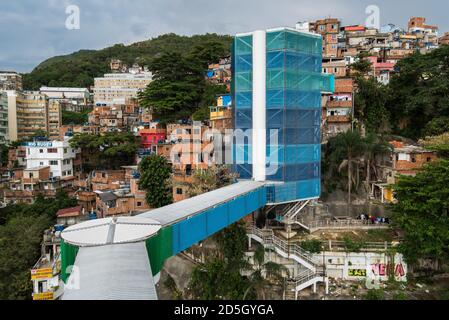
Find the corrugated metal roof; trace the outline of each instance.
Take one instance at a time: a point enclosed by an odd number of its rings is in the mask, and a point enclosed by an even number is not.
[[[117,200],[118,198],[114,193],[110,192],[102,192],[104,193],[99,193],[99,195],[100,199],[104,202]]]
[[[148,256],[144,242],[139,243],[119,244],[97,247],[85,247],[80,249],[76,258],[75,265],[78,269],[74,269],[67,283],[73,284],[73,288],[65,287],[62,300],[157,300],[157,295]],[[72,280],[78,278],[79,289],[77,289],[77,282]]]
[[[255,190],[264,186],[264,183],[252,181],[242,181],[232,185],[185,200],[157,209],[138,215],[140,217],[150,218],[159,222],[164,226],[175,223],[175,222],[211,208]]]
[[[161,227],[159,222],[147,218],[139,217],[119,217],[115,218],[107,218],[89,221],[69,227],[63,231],[61,235],[64,240],[69,243],[76,246],[82,247],[135,242],[143,241],[151,237],[157,233]]]

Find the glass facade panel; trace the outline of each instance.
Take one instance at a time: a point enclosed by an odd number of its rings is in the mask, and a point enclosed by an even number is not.
[[[238,139],[234,139],[233,155],[234,163],[234,169],[239,175],[241,179],[251,179],[252,175],[252,149],[251,138],[246,136],[252,134],[248,130],[252,129],[252,111],[253,89],[252,68],[253,70],[253,57],[252,53],[253,43],[253,36],[249,36],[235,37],[233,49],[233,84],[234,102],[235,106],[234,111],[234,127],[236,132],[240,132]]]
[[[322,75],[322,38],[314,35],[283,29],[266,32],[266,158],[267,168],[266,181],[284,182],[270,186],[267,190],[269,203],[279,203],[319,197],[320,193],[321,158],[321,92],[331,92],[335,89],[333,76]],[[235,129],[247,129],[252,127],[252,58],[252,40],[249,36],[237,37],[235,41],[234,63],[235,91]],[[242,179],[252,178],[252,166],[250,162],[242,164],[237,163],[236,168]],[[240,162],[251,158],[251,142],[248,146],[237,145],[234,150],[240,150],[240,154],[234,158]]]

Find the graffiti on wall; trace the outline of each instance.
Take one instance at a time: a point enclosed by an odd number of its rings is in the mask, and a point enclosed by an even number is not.
[[[405,269],[402,263],[400,263],[393,265],[381,263],[371,264],[371,270],[373,275],[375,276],[379,276],[383,277],[384,276],[389,276],[393,274],[391,274],[392,272],[395,277],[404,277],[405,275]]]
[[[366,277],[367,275],[366,269],[348,269],[348,276],[353,277]]]

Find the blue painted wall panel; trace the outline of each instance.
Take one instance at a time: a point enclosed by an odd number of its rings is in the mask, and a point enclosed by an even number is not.
[[[245,213],[250,214],[246,208],[246,203],[244,198],[243,197],[239,197],[234,200],[230,201],[228,205],[229,205],[229,224],[235,223],[236,222],[242,218],[242,214]]]
[[[187,249],[194,244],[198,242],[207,238],[206,227],[206,220],[207,214],[203,213],[195,216],[189,219],[183,221],[179,223],[179,246],[176,251],[175,254]]]
[[[172,226],[172,234],[173,238],[172,243],[173,249],[172,247],[173,255],[175,255],[182,251],[180,249],[179,251],[180,245],[180,223],[178,223]]]
[[[266,192],[266,188],[263,187],[257,190],[240,197],[233,199],[228,202],[198,214],[192,218],[184,220],[172,226],[173,234],[173,254],[175,255],[182,251],[220,231],[230,225],[240,220],[244,217],[261,208],[266,205],[267,200]]]
[[[224,204],[224,205],[219,206],[207,212],[207,232],[208,236],[212,235],[228,226],[228,208],[229,208],[228,204]]]

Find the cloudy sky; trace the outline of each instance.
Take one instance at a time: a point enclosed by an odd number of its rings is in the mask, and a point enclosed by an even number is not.
[[[407,0],[239,0],[48,0],[0,0],[0,70],[14,70],[22,72],[29,72],[39,63],[52,56],[66,54],[82,49],[99,49],[118,43],[128,44],[171,32],[186,35],[210,32],[225,34],[232,34],[263,28],[282,26],[293,26],[297,21],[310,20],[331,16],[341,18],[344,24],[364,23],[366,19],[365,9],[369,5],[377,5],[380,9],[381,24],[393,23],[404,28],[409,16],[427,16],[429,24],[436,24],[440,26],[440,32],[449,31],[449,20],[446,15],[449,10],[449,0],[429,0],[425,1]],[[74,4],[80,8],[80,30],[70,30],[66,29],[66,7]]]

